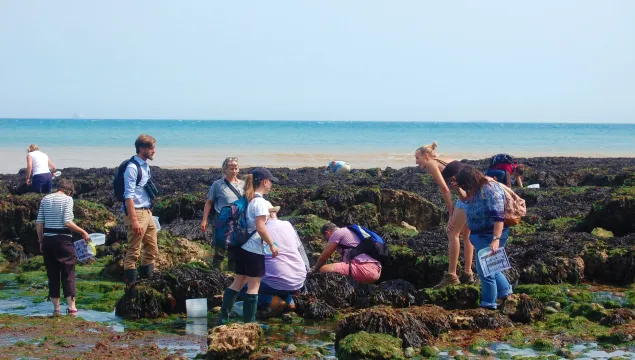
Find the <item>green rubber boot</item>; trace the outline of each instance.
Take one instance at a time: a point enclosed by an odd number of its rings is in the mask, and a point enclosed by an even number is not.
[[[228,287],[224,292],[223,298],[220,315],[216,325],[223,325],[229,323],[229,315],[232,310],[239,293],[236,291]]]
[[[256,314],[257,310],[258,294],[247,294],[244,301],[243,306],[243,317],[244,323],[252,323],[256,322]]]

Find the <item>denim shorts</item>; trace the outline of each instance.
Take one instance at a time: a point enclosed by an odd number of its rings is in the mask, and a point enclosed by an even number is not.
[[[463,209],[466,210],[468,205],[467,203],[459,199],[457,199],[455,206],[455,208],[459,209]]]

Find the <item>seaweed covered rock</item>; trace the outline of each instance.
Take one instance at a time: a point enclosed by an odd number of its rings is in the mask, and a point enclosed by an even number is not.
[[[74,201],[74,207],[73,211],[75,216],[74,222],[85,230],[90,233],[108,233],[110,229],[117,224],[117,220],[114,214],[107,209],[101,204],[96,203],[89,201],[80,199]]]
[[[453,329],[462,330],[499,329],[513,327],[513,324],[509,317],[497,312],[496,313],[482,308],[465,310],[450,313],[450,324]]]
[[[584,252],[581,254],[585,264],[585,280],[624,285],[628,285],[635,281],[635,251],[632,249],[635,244],[635,234],[631,234],[623,237],[613,238],[609,238],[587,243]]]
[[[612,194],[611,198],[595,203],[587,216],[581,221],[576,230],[590,232],[594,229],[599,227],[612,232],[617,236],[621,236],[635,232],[635,187],[626,187],[615,190]]]
[[[336,351],[338,359],[343,360],[372,359],[404,359],[402,347],[402,340],[386,334],[370,334],[364,331],[348,335],[338,343]]]
[[[171,195],[163,196],[158,199],[154,205],[153,212],[153,216],[158,216],[162,224],[169,224],[177,219],[186,220],[201,219],[206,197],[204,193],[182,193]]]
[[[583,316],[584,317],[591,321],[598,322],[609,315],[609,312],[601,305],[597,303],[584,303],[580,304],[572,304],[569,309],[571,317]]]
[[[349,307],[355,293],[355,289],[351,281],[344,275],[336,273],[312,273],[307,276],[305,283],[306,293],[309,297],[322,300],[326,303],[336,308],[344,308]]]
[[[622,325],[630,322],[635,319],[635,310],[631,309],[624,308],[620,308],[613,311],[605,317],[601,319],[600,324],[607,326],[613,326]]]
[[[207,341],[208,346],[208,350],[207,354],[209,359],[243,359],[247,358],[258,349],[263,338],[264,334],[259,324],[255,323],[240,324],[238,323],[233,323],[229,325],[223,325],[215,327],[210,331]]]
[[[543,304],[539,301],[530,297],[529,295],[523,294],[512,294],[506,298],[501,309],[502,313],[510,317],[510,319],[516,322],[527,323],[531,323],[543,320],[545,316],[545,309]]]
[[[155,272],[150,279],[142,280],[129,287],[117,304],[116,311],[119,316],[135,319],[142,318],[154,318],[159,317],[163,314],[186,313],[186,299],[195,298],[208,298],[208,309],[220,305],[222,300],[221,296],[225,288],[231,284],[231,280],[227,276],[215,269],[206,269],[189,265],[182,265],[167,270],[162,273]]]
[[[162,231],[167,231],[178,237],[186,238],[191,241],[194,240],[210,243],[213,238],[213,221],[209,221],[207,232],[204,234],[200,227],[201,220],[186,220],[178,219],[162,227]]]
[[[432,337],[448,331],[450,327],[447,314],[443,309],[435,306],[412,307],[404,309],[395,309],[383,306],[379,306],[354,313],[341,320],[338,325],[336,335],[336,342],[340,341],[350,334],[365,331],[369,333],[377,333],[388,334],[403,340],[403,347],[420,347],[429,343]]]
[[[473,285],[459,285],[457,286],[449,286],[438,290],[430,288],[422,289],[417,292],[417,304],[421,305],[428,304],[437,305],[449,310],[456,309],[472,309],[478,307],[480,296],[480,288]]]
[[[115,309],[116,315],[126,319],[157,318],[162,316],[167,313],[170,313],[171,307],[166,295],[158,291],[148,284],[140,283],[136,283],[129,287],[121,299],[117,303]]]
[[[398,308],[406,307],[416,304],[415,300],[416,290],[413,285],[406,281],[402,280],[391,280],[383,282],[378,285],[370,284],[358,284],[355,288],[355,295],[352,302],[354,307],[361,308],[382,305],[386,305]]]
[[[0,245],[0,252],[5,260],[10,263],[15,263],[20,264],[24,263],[27,259],[22,246],[14,242],[2,242]]]
[[[296,312],[304,318],[309,319],[322,320],[334,317],[337,313],[336,309],[322,300],[311,297],[307,295],[300,295],[296,297],[295,296],[294,300],[296,304]]]

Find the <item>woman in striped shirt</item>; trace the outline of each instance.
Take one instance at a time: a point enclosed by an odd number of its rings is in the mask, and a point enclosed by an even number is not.
[[[73,314],[77,312],[75,304],[75,265],[77,258],[74,247],[71,231],[80,233],[83,239],[89,242],[91,241],[88,233],[73,222],[73,200],[71,196],[74,192],[72,180],[64,179],[59,182],[58,191],[43,198],[41,202],[36,223],[36,229],[47,272],[49,287],[49,297],[54,305],[54,315],[60,315],[60,278],[63,287],[64,295],[67,299],[67,314]]]

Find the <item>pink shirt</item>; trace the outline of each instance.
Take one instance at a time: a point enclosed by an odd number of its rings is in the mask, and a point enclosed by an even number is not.
[[[333,233],[330,237],[328,241],[330,243],[336,243],[347,246],[355,247],[361,243],[361,241],[356,234],[347,228],[340,228]],[[352,262],[359,263],[368,263],[370,262],[375,263],[381,268],[380,262],[370,256],[366,254],[360,254],[353,259]],[[348,261],[347,256],[349,249],[345,249],[341,247],[336,248],[338,252],[342,257],[343,261]]]

